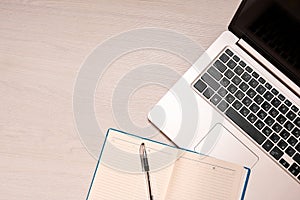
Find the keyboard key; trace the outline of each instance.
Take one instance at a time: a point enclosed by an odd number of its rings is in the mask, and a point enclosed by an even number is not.
[[[244,93],[249,87],[245,82],[242,82],[239,87]]]
[[[275,119],[281,124],[283,124],[287,119],[281,114]]]
[[[257,92],[262,95],[266,90],[266,88],[261,85],[259,85],[256,89]]]
[[[279,108],[278,110],[282,113],[285,114],[288,110],[288,109],[283,103]]]
[[[274,119],[269,116],[263,121],[269,126],[273,126],[271,125],[276,121]]]
[[[300,118],[298,117],[297,117],[294,122],[294,124],[299,127],[300,127]]]
[[[227,64],[228,67],[232,69],[238,64],[232,60],[229,60]]]
[[[285,98],[282,94],[279,94],[278,97],[282,102]]]
[[[259,110],[259,106],[255,103],[254,103],[250,106],[250,110],[255,113]]]
[[[284,125],[285,128],[289,131],[291,131],[294,127],[294,125],[289,121],[287,121]]]
[[[229,55],[230,57],[233,56],[233,52],[231,50],[227,49],[224,51],[228,54],[226,55]]]
[[[268,82],[267,84],[266,82],[265,87],[270,90],[272,87]]]
[[[275,95],[279,94],[279,92],[274,88],[270,91]]]
[[[237,66],[234,70],[235,73],[239,75],[240,75],[245,71],[239,66]]]
[[[258,80],[260,83],[264,84],[266,82],[265,79],[264,80],[261,76]]]
[[[275,145],[269,140],[268,140],[263,144],[262,148],[263,147],[267,152],[271,150],[271,148]]]
[[[245,94],[239,90],[235,93],[235,97],[239,99],[240,101],[245,95]]]
[[[242,100],[242,103],[247,106],[249,106],[252,102],[252,100],[250,98],[246,97]]]
[[[268,91],[262,96],[269,101],[275,96]]]
[[[267,113],[262,110],[260,110],[257,114],[258,117],[263,120],[267,115]]]
[[[239,85],[242,80],[237,76],[234,76],[232,80],[232,81],[235,85]]]
[[[227,68],[223,63],[218,60],[216,61],[215,61],[214,65],[219,71],[223,73]]]
[[[266,101],[260,106],[266,111],[268,111],[271,107],[271,105],[267,102]]]
[[[262,132],[267,136],[269,136],[272,132],[272,131],[269,127],[265,127]]]
[[[276,145],[270,152],[271,155],[277,160],[281,158],[283,154],[283,153]]]
[[[217,108],[223,112],[228,108],[229,104],[227,103],[223,100],[222,100],[217,107]]]
[[[226,63],[229,59],[229,58],[224,52],[220,57],[219,59],[224,63]]]
[[[278,133],[279,132],[281,131],[282,127],[283,126],[281,126],[277,123],[275,123],[272,127],[273,130]]]
[[[245,82],[248,82],[251,78],[251,76],[246,72],[245,71],[241,77]]]
[[[280,136],[284,139],[286,140],[290,135],[289,131],[288,133],[285,129],[281,131]]]
[[[222,77],[223,75],[213,67],[211,67],[208,69],[208,73],[215,79],[219,81]]]
[[[295,176],[297,176],[298,175],[300,171],[300,167],[295,163],[293,163],[291,167],[290,166],[289,171]]]
[[[292,104],[287,98],[284,103],[285,103],[289,108]]]
[[[227,89],[228,91],[232,93],[232,94],[236,92],[237,88],[237,87],[232,84],[230,84]]]
[[[275,133],[273,133],[270,138],[274,143],[277,143],[280,139],[280,137]]]
[[[241,114],[245,117],[250,113],[250,109],[249,111],[246,107],[243,107],[240,111]]]
[[[246,68],[246,72],[247,71],[250,73],[254,70],[248,66]]]
[[[257,117],[253,114],[252,113],[246,118],[252,123],[254,123],[257,119]]]
[[[239,64],[241,65],[239,66],[245,67],[246,65],[246,63],[242,61],[241,60]]]
[[[257,120],[257,123],[256,121],[255,125],[260,131],[265,125],[261,120]]]
[[[252,78],[249,83],[250,86],[254,88],[256,88],[259,83],[254,79]]]
[[[255,72],[253,72],[252,75],[254,78],[258,78],[260,76]]]
[[[208,100],[214,93],[214,92],[211,88],[207,88],[204,92],[203,94]]]
[[[219,83],[218,83],[210,76],[206,73],[200,78],[204,81],[204,82],[208,84],[210,87],[216,91],[220,87]]]
[[[292,133],[297,139],[300,135],[300,130],[296,127],[295,127],[292,132]]]
[[[296,145],[295,149],[300,153],[300,142]]]
[[[260,132],[255,128],[254,128],[252,124],[245,120],[243,116],[242,116],[232,108],[230,107],[229,107],[226,112],[226,115],[234,122],[243,130],[253,139],[259,144],[262,144],[266,139],[266,137]]]
[[[270,115],[274,118],[280,113],[275,109],[273,107],[269,112]]]
[[[271,103],[272,105],[277,108],[280,104],[281,103],[279,99],[275,98],[271,101]]]
[[[200,93],[204,91],[204,90],[207,86],[203,81],[199,79],[194,85],[194,86]]]
[[[280,149],[284,150],[288,145],[285,141],[281,139],[277,145]]]
[[[225,72],[225,76],[229,79],[231,79],[234,75],[234,73],[229,69]]]
[[[292,146],[295,146],[298,141],[294,136],[291,136],[288,140],[287,142]]]
[[[225,99],[229,104],[233,102],[235,99],[231,94],[228,94],[225,98]]]
[[[242,107],[242,104],[238,101],[237,100],[232,104],[235,109],[238,110]]]
[[[285,151],[285,153],[291,157],[295,154],[296,151],[291,147],[288,147]]]
[[[256,93],[251,87],[247,92],[246,94],[251,98],[253,98],[256,94]]]
[[[282,165],[284,168],[288,168],[290,165],[287,161],[282,158],[281,159],[280,161],[279,161]]]
[[[221,101],[221,97],[217,94],[216,94],[209,100],[215,105],[216,105]]]
[[[218,94],[223,97],[226,96],[227,92],[228,93],[226,89],[222,87],[218,90]]]
[[[225,76],[220,82],[220,84],[224,86],[225,87],[227,87],[230,83],[230,82]]]
[[[234,61],[238,62],[240,59],[238,56],[234,55],[233,58]]]
[[[294,155],[296,156],[293,157],[294,162],[295,160],[300,166],[300,154],[298,153]]]
[[[259,105],[265,100],[259,95],[257,95],[254,99],[255,102]]]
[[[294,104],[291,108],[291,110],[293,110],[296,114],[299,110],[299,108],[297,108]]]

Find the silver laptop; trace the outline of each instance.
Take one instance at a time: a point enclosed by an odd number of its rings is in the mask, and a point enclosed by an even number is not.
[[[229,26],[229,30],[222,33],[219,37],[183,76],[152,109],[148,116],[149,120],[178,146],[230,161],[249,167],[252,171],[245,199],[257,200],[261,199],[265,200],[300,199],[300,99],[300,2],[296,0],[243,0]]]

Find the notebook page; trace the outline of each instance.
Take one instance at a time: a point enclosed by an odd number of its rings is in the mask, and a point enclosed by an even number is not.
[[[239,200],[240,198],[242,188],[244,184],[244,177],[245,171],[243,167],[224,161],[218,160],[214,158],[188,152],[181,156],[176,163],[165,199],[172,200],[180,200],[184,199],[195,200]]]
[[[109,200],[132,199],[136,200],[141,199],[146,199],[147,195],[145,188],[147,186],[143,180],[144,176],[136,174],[137,175],[130,175],[110,168],[102,164],[98,169],[91,190],[88,200]]]
[[[164,199],[172,173],[178,150],[164,145],[124,134],[110,132],[104,147],[98,168],[90,191],[89,200],[132,200],[136,199],[140,200],[149,200],[146,182],[145,173],[142,172],[141,163],[139,152],[140,144],[145,143],[147,151],[150,169],[150,174],[151,186],[154,198],[156,200]],[[164,159],[168,159],[172,161],[163,163]]]

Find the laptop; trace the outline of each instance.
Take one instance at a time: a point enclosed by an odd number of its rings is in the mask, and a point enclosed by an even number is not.
[[[150,121],[178,146],[250,167],[252,171],[245,199],[254,199],[291,200],[299,199],[300,195],[300,87],[300,2],[296,0],[245,0],[242,1],[229,26],[205,52],[151,110],[148,116]]]

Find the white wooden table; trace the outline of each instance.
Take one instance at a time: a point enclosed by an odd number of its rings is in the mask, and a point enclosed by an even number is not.
[[[72,100],[73,89],[80,66],[86,58],[98,44],[119,33],[133,29],[148,27],[165,28],[176,31],[189,37],[204,48],[208,47],[228,25],[239,3],[239,0],[197,0],[181,1],[177,0],[169,1],[158,0],[150,1],[126,0],[86,0],[67,0],[63,1],[55,0],[1,0],[0,5],[0,88],[1,95],[0,108],[0,199],[6,200],[59,199],[85,199],[97,161],[94,157],[89,154],[79,137],[73,115]],[[117,60],[101,80],[105,87],[98,87],[95,93],[95,108],[96,116],[103,132],[110,127],[118,127],[111,115],[111,105],[112,91],[121,77],[133,68],[144,63],[164,63],[182,75],[190,65],[179,58],[165,52],[157,51],[151,53],[142,51],[129,54]],[[154,85],[150,85],[136,91],[129,101],[129,113],[132,120],[136,125],[141,127],[150,126],[146,117],[149,110],[165,93],[167,89]]]

